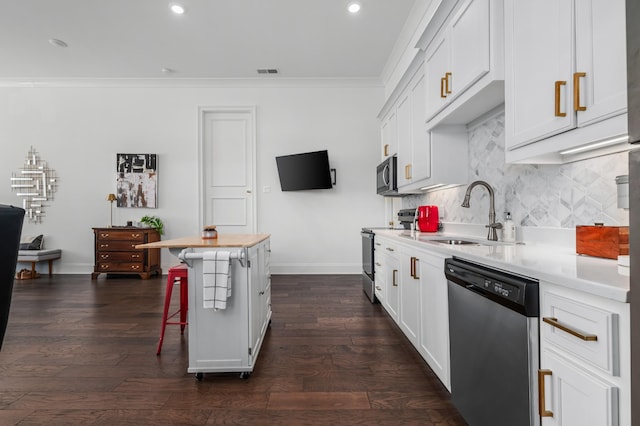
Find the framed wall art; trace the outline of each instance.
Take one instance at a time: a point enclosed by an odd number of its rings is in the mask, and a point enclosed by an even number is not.
[[[157,208],[157,154],[123,154],[119,153],[117,156],[116,166],[117,170],[117,186],[116,191],[117,203],[117,207],[144,208]]]

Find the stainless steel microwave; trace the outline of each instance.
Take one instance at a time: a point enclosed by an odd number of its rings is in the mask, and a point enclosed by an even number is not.
[[[387,196],[391,196],[398,195],[397,182],[397,156],[391,156],[377,166],[377,175],[376,179],[377,183],[377,194]]]

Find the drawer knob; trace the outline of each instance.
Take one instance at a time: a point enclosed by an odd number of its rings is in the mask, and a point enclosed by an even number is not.
[[[102,264],[101,267],[101,269],[109,269],[109,265]]]
[[[131,268],[133,270],[137,270],[141,267],[138,265],[132,265]]]
[[[103,259],[107,259],[111,256],[108,254],[101,254],[101,258]]]
[[[110,246],[107,244],[100,244],[100,248],[107,248]]]
[[[543,317],[543,322],[544,322],[550,325],[576,337],[582,340],[587,341],[597,341],[597,335],[583,333],[558,322],[557,318],[551,317]]]

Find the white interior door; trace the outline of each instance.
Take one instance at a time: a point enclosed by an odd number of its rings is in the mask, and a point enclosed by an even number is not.
[[[256,203],[254,190],[255,184],[255,107],[222,108],[200,108],[200,180],[202,184],[200,225],[216,225],[219,232],[227,234],[256,233]]]

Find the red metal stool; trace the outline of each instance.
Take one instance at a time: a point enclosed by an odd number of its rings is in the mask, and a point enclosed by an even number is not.
[[[180,325],[182,335],[187,324],[188,298],[188,266],[183,264],[169,268],[167,281],[164,308],[160,337],[157,349],[157,355],[160,355],[166,327],[167,324]],[[168,314],[170,306],[173,287],[177,280],[180,286],[180,309],[170,315]],[[177,314],[180,314],[180,321],[168,321]]]

